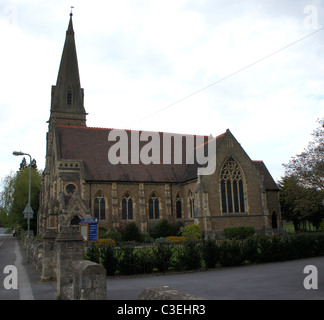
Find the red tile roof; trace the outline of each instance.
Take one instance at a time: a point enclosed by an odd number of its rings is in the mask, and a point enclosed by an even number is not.
[[[138,164],[131,164],[131,143],[128,144],[128,164],[120,164],[113,165],[108,159],[108,150],[118,142],[112,141],[108,141],[108,136],[111,131],[117,129],[96,128],[58,125],[57,130],[58,134],[60,155],[62,160],[82,160],[84,165],[85,173],[85,179],[89,181],[108,181],[131,182],[183,182],[192,180],[197,178],[197,173],[198,163],[186,164],[186,139],[182,139],[182,164],[174,164],[172,159],[172,164],[163,164],[163,136],[176,136],[176,134],[158,132],[160,139],[160,164],[145,164],[141,162]],[[131,141],[131,130],[119,130],[127,133],[128,138],[128,142]],[[140,149],[149,142],[140,142]],[[197,137],[192,135],[181,135],[185,137]],[[204,136],[206,142],[208,137]]]
[[[131,142],[131,133],[136,132],[140,133],[145,131],[124,130],[116,129],[57,125],[57,130],[59,142],[59,152],[61,160],[79,160],[83,162],[85,173],[85,179],[89,181],[105,181],[128,182],[152,182],[179,183],[189,181],[197,178],[197,173],[198,163],[186,164],[186,139],[182,139],[182,164],[174,164],[172,159],[172,164],[163,164],[163,136],[176,136],[180,134],[157,132],[147,132],[154,134],[159,134],[160,142],[160,164],[145,164],[140,161],[139,164],[131,164],[131,143],[128,143],[128,164],[112,164],[108,159],[108,151],[117,142],[113,141],[108,141],[108,135],[113,130],[126,132],[128,137],[128,142]],[[252,161],[263,176],[265,188],[268,190],[278,190],[278,187],[270,174],[263,161]],[[203,136],[205,142],[195,147],[195,152],[199,148],[208,144],[208,136]],[[211,140],[215,140],[217,146],[225,135],[224,133]],[[149,142],[140,142],[139,150]],[[184,137],[197,137],[194,135],[181,135]]]

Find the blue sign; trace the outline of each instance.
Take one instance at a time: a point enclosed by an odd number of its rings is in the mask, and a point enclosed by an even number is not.
[[[81,223],[98,223],[98,218],[83,218],[85,219],[81,219],[80,222]]]
[[[90,223],[89,226],[89,241],[98,241],[98,227],[97,223]]]

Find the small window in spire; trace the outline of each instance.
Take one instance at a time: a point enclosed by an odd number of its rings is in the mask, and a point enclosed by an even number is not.
[[[68,89],[67,94],[67,104],[70,105],[72,104],[72,89]]]

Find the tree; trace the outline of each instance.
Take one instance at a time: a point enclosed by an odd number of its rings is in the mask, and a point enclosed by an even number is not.
[[[24,169],[29,167],[29,164],[28,166],[25,156],[22,160],[22,162],[20,164],[20,169],[19,169],[20,171]],[[31,166],[33,169],[37,169],[37,164],[35,159],[32,159],[31,162]]]
[[[313,140],[309,142],[308,146],[304,150],[301,154],[297,155],[290,160],[288,164],[284,164],[286,171],[286,176],[294,176],[299,180],[297,181],[305,187],[318,189],[324,191],[324,131],[323,127],[324,123],[324,119],[318,121],[319,125],[312,134]]]
[[[9,214],[11,211],[13,201],[14,183],[15,178],[16,174],[12,171],[10,174],[1,179],[1,184],[3,189],[1,193],[0,194],[0,211],[1,216],[0,225],[5,226],[9,226],[13,224],[13,222]]]
[[[12,214],[17,216],[17,220],[26,228],[27,223],[22,214],[28,202],[29,184],[29,168],[25,168],[17,173],[14,185],[13,201],[12,206]],[[39,197],[41,186],[41,175],[39,171],[33,168],[31,171],[32,174],[31,179],[31,197],[30,202],[35,215],[36,215],[38,210],[39,204]],[[37,229],[35,216],[31,223],[31,229],[35,231]]]
[[[313,188],[307,188],[300,184],[298,178],[295,176],[286,176],[278,183],[279,187],[280,203],[282,215],[283,218],[289,221],[292,221],[296,232],[304,228],[307,221],[313,224],[318,229],[321,221],[324,216],[324,211],[322,203],[323,195],[323,191]]]
[[[125,232],[123,237],[124,239],[124,241],[135,241],[140,242],[141,240],[141,234],[135,222],[130,222],[126,227]]]
[[[19,171],[10,174],[3,179],[2,178],[3,190],[0,195],[0,204],[2,220],[6,220],[7,225],[13,226],[19,224],[23,225],[23,228],[27,229],[27,222],[23,215],[23,211],[28,202],[29,184],[29,166],[25,167],[21,164]],[[36,231],[36,222],[37,220],[35,216],[37,214],[39,203],[39,195],[41,187],[41,172],[34,168],[32,163],[31,190],[31,206],[34,212],[34,219],[31,220],[31,230]]]

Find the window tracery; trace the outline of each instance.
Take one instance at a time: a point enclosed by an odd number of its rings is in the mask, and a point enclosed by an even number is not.
[[[133,218],[133,201],[131,197],[127,192],[126,194],[123,198],[122,203],[122,219],[127,220],[127,219],[132,220]]]
[[[157,194],[153,193],[152,194],[149,200],[149,219],[159,219],[159,198],[155,195]]]
[[[221,185],[222,213],[234,213],[245,212],[244,188],[244,184],[243,177],[241,170],[237,163],[233,158],[229,158],[225,163],[221,171],[220,177]]]
[[[97,219],[104,220],[105,218],[105,200],[101,192],[98,192],[95,199],[94,200],[94,218],[99,218]]]

